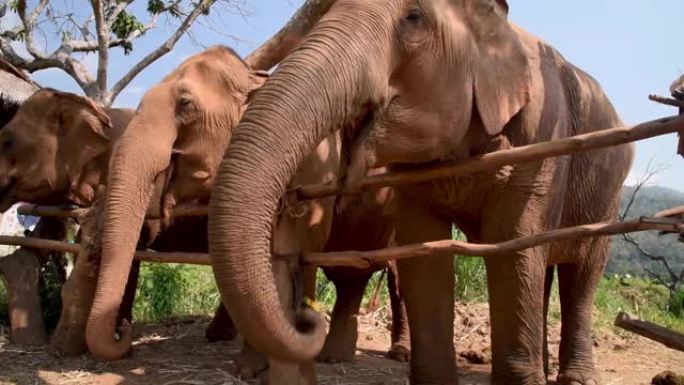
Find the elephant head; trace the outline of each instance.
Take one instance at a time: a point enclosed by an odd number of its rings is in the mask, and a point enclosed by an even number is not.
[[[162,195],[162,217],[167,220],[175,204],[193,200],[207,201],[222,156],[230,140],[232,131],[237,124],[252,93],[260,87],[266,77],[261,73],[252,71],[232,50],[224,47],[213,47],[185,61],[172,73],[145,94],[133,119],[113,150],[104,208],[101,263],[96,294],[87,325],[86,338],[89,349],[96,357],[108,360],[121,358],[130,350],[131,340],[129,328],[123,326],[119,340],[115,338],[117,316],[139,234],[157,179],[164,178],[164,187]]]
[[[505,0],[338,0],[297,49],[285,59],[250,104],[223,159],[212,195],[209,230],[211,255],[221,294],[237,326],[254,347],[272,357],[286,361],[305,361],[314,358],[323,344],[323,320],[303,311],[292,325],[279,306],[270,265],[270,224],[288,182],[300,163],[322,139],[339,129],[352,136],[354,144],[347,173],[348,180],[365,175],[368,169],[402,163],[419,163],[466,155],[473,137],[488,138],[498,135],[504,127],[530,100],[530,66],[516,29],[507,21],[508,7]]]
[[[0,189],[2,193],[0,208],[3,211],[18,201],[24,201],[47,204],[60,204],[66,202],[87,205],[91,203],[106,167],[106,156],[102,157],[108,150],[112,133],[112,121],[105,111],[87,98],[50,89],[43,89],[35,93],[22,104],[13,118],[0,132]]]

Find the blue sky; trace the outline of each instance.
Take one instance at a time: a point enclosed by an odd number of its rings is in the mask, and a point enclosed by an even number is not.
[[[572,2],[529,0],[508,1],[511,7],[511,19],[555,46],[571,61],[595,77],[602,85],[625,122],[631,124],[675,114],[676,109],[657,105],[646,99],[651,92],[666,95],[670,81],[684,72],[684,50],[676,38],[681,36],[681,20],[684,15],[684,0],[662,0],[651,2],[640,0],[577,0]],[[249,0],[245,6],[250,15],[245,17],[224,7],[212,10],[212,23],[204,23],[193,28],[194,39],[184,37],[172,52],[139,75],[118,98],[114,105],[135,107],[145,90],[156,83],[186,58],[211,45],[222,44],[235,48],[239,54],[245,56],[280,28],[301,4],[303,0]],[[637,158],[628,183],[642,175],[650,162],[656,165],[670,165],[667,169],[659,173],[653,183],[684,191],[684,159],[675,156],[676,136],[670,135],[637,143]],[[132,54],[126,57],[119,51],[113,51],[110,72],[110,85],[138,60],[159,44],[173,30],[172,26],[161,23],[158,30],[152,31],[136,44]],[[72,80],[56,69],[36,73],[35,79],[44,85],[75,92],[80,91]],[[74,9],[87,9],[85,0],[64,0],[63,4]],[[94,69],[96,60],[93,54],[85,59],[87,65]],[[146,1],[138,0],[134,10],[143,11]],[[6,17],[0,26],[4,27],[15,21]]]

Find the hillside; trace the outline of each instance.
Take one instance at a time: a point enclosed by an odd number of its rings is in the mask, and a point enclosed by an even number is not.
[[[644,257],[631,245],[625,242],[621,236],[616,236],[613,241],[610,260],[606,272],[610,274],[629,274],[641,276],[646,275],[644,267],[657,271],[662,271],[659,263],[654,263]],[[644,215],[651,215],[659,211],[676,206],[684,205],[684,192],[657,186],[649,186],[641,189],[638,193],[633,205],[630,210],[628,217],[636,217]],[[680,243],[675,235],[662,236],[655,232],[633,234],[633,238],[646,250],[651,254],[666,256],[678,273],[684,267],[684,244]],[[635,188],[627,185],[623,190],[623,195],[621,207],[621,212],[623,212]]]

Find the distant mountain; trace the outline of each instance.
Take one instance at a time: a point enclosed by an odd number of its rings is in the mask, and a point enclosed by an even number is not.
[[[611,256],[605,273],[612,274],[630,274],[640,276],[647,276],[646,269],[663,273],[662,265],[643,257],[636,248],[624,241],[622,236],[614,236],[612,244]],[[648,186],[640,189],[628,214],[628,218],[651,215],[659,211],[677,206],[684,205],[684,192],[658,186]],[[684,243],[678,241],[678,237],[674,235],[661,235],[656,231],[631,234],[643,249],[652,254],[666,257],[678,274],[684,267]],[[620,213],[624,212],[630,198],[634,194],[635,187],[627,185],[624,189]]]

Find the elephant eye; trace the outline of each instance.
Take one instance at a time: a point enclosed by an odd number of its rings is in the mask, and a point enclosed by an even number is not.
[[[183,96],[179,98],[178,102],[178,106],[182,108],[187,108],[191,106],[192,104],[192,98],[187,96]]]
[[[411,9],[407,14],[405,18],[408,21],[412,23],[416,23],[420,21],[421,20],[423,16],[421,11],[417,9]]]
[[[5,138],[2,143],[2,151],[10,151],[13,149],[14,145],[12,138]]]

